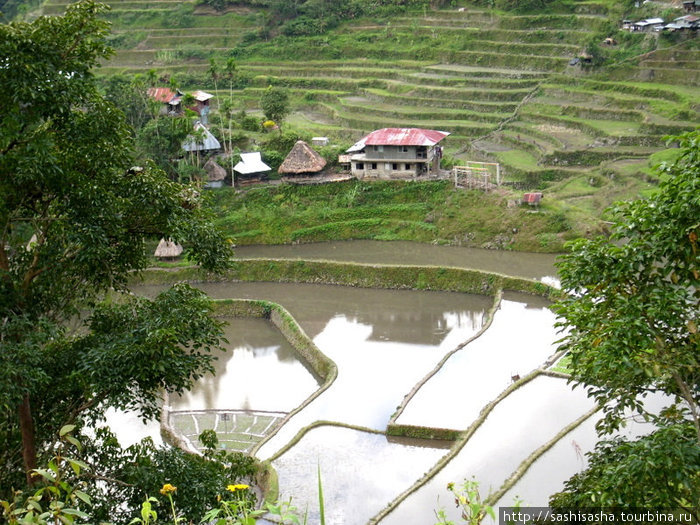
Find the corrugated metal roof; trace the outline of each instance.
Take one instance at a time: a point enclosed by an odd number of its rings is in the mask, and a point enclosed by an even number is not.
[[[205,92],[200,90],[198,90],[194,92],[193,91],[192,95],[197,101],[204,102],[214,97],[214,95]]]
[[[194,130],[201,133],[201,137],[197,137],[190,135],[186,138],[182,145],[182,149],[189,152],[192,151],[206,151],[219,149],[221,146],[219,142],[209,130],[198,121],[194,126]]]
[[[167,88],[149,88],[147,92],[150,97],[155,100],[159,102],[166,103],[170,102],[172,98],[176,95],[171,89]]]
[[[260,152],[251,152],[249,153],[240,153],[241,161],[235,165],[234,170],[235,171],[241,174],[261,173],[272,169],[262,161]]]
[[[433,146],[450,134],[449,132],[416,128],[384,128],[372,132],[347,150],[349,153],[362,150],[367,145],[408,146]]]
[[[543,196],[544,195],[540,192],[535,192],[531,193],[525,193],[523,197],[523,202],[530,204],[539,204]]]

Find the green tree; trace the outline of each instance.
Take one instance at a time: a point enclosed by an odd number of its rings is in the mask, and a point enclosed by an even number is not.
[[[617,204],[610,211],[613,220],[612,233],[608,239],[580,240],[573,243],[571,253],[563,258],[559,266],[563,289],[567,295],[556,307],[567,330],[563,345],[570,357],[573,381],[587,387],[589,392],[604,408],[604,416],[597,427],[601,436],[612,433],[624,425],[629,414],[638,414],[655,424],[657,431],[634,442],[618,439],[601,444],[591,456],[589,468],[569,482],[565,491],[552,499],[555,505],[654,505],[669,508],[698,508],[700,489],[700,337],[700,268],[699,264],[700,210],[700,130],[680,136],[681,156],[672,166],[663,166],[658,191],[649,199]],[[643,402],[647,395],[664,393],[668,400],[661,412],[649,411]]]
[[[49,456],[55,435],[65,424],[89,425],[101,417],[107,407],[139,410],[144,419],[156,416],[162,390],[182,392],[211,367],[212,351],[220,346],[221,328],[210,315],[210,303],[202,293],[184,285],[171,288],[152,301],[123,294],[134,271],[144,268],[148,261],[144,248],[145,238],[167,236],[186,245],[190,259],[214,271],[229,266],[230,247],[211,226],[196,189],[173,183],[156,167],[132,168],[130,134],[122,113],[100,95],[90,69],[111,53],[105,42],[109,26],[98,17],[105,7],[89,0],[69,6],[64,17],[42,17],[31,23],[16,23],[0,26],[0,85],[4,102],[0,120],[0,374],[0,491],[4,497],[12,488],[35,483],[31,470]]]
[[[147,88],[145,80],[141,75],[131,78],[119,75],[112,75],[103,80],[103,89],[105,94],[105,98],[112,103],[125,114],[128,123],[135,132],[141,129],[153,116],[154,112],[150,106],[154,101],[150,100],[147,94]]]
[[[281,127],[281,123],[290,111],[289,97],[286,89],[270,86],[267,87],[261,98],[261,107],[266,118],[273,121]]]
[[[150,158],[161,169],[168,173],[172,177],[176,177],[178,160],[182,155],[182,145],[187,136],[194,133],[192,121],[189,116],[175,116],[161,115],[147,122],[136,134],[136,143],[138,156],[143,163]]]

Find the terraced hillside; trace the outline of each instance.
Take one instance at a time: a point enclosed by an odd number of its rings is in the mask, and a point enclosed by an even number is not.
[[[207,74],[209,59],[235,57],[241,88],[234,97],[239,107],[255,111],[262,91],[267,85],[286,85],[295,97],[295,111],[289,123],[314,135],[326,135],[346,144],[372,129],[395,126],[428,127],[452,132],[446,151],[457,159],[496,160],[503,165],[507,181],[519,187],[548,187],[548,193],[563,200],[573,212],[592,213],[619,196],[631,196],[643,190],[649,181],[649,156],[665,149],[665,136],[693,129],[700,121],[700,48],[696,40],[673,42],[658,34],[624,35],[630,48],[653,51],[622,59],[616,66],[596,69],[568,65],[592,38],[602,38],[612,26],[604,3],[579,2],[569,14],[509,15],[470,6],[423,12],[384,20],[356,20],[322,36],[290,38],[281,36],[267,43],[251,38],[265,20],[265,12],[240,6],[221,13],[173,0],[128,1],[114,0],[109,14],[114,30],[115,57],[101,69],[103,74],[134,73],[155,70],[162,76],[174,75],[187,87],[214,88]],[[59,13],[65,8],[64,0],[48,0],[43,9],[45,13]]]

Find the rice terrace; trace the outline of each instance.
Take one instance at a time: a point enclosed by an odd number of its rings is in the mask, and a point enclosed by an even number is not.
[[[566,509],[649,509],[685,524],[698,519],[700,448],[698,220],[700,209],[700,0],[621,2],[601,0],[111,0],[105,8],[90,0],[0,0],[5,60],[0,75],[10,110],[2,122],[0,278],[1,308],[0,445],[2,513],[9,523],[61,522],[358,525],[429,525],[505,523],[499,510],[514,507]]]

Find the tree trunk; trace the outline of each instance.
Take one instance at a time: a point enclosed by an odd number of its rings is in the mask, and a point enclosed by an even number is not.
[[[27,485],[31,487],[35,483],[36,479],[33,470],[37,468],[37,458],[35,438],[35,430],[30,406],[29,395],[26,393],[19,407],[19,415],[22,443],[22,451],[26,475]]]

